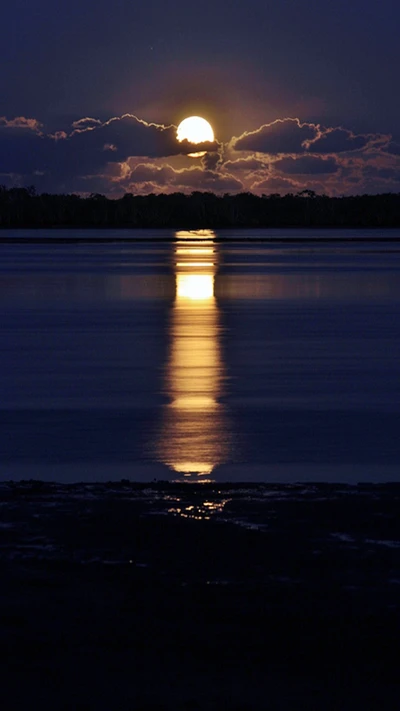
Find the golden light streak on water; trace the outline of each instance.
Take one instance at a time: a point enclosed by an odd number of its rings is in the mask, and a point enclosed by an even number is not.
[[[208,269],[212,268],[213,264],[207,261],[203,261],[205,262],[179,262],[176,264],[177,268],[181,268],[184,267],[192,269],[195,269],[201,267],[205,267]],[[191,276],[195,276],[197,275],[193,275]]]
[[[227,422],[224,407],[220,402],[224,377],[224,369],[220,348],[220,326],[218,309],[214,293],[216,265],[216,254],[212,244],[214,233],[202,231],[196,251],[201,260],[194,262],[190,259],[193,249],[192,242],[197,238],[191,233],[183,233],[182,240],[189,237],[191,244],[187,246],[181,240],[174,253],[189,259],[175,264],[176,294],[170,326],[171,348],[165,375],[165,393],[171,402],[164,408],[162,427],[157,447],[158,459],[173,469],[180,478],[204,481],[205,476],[209,477],[216,466],[225,460],[228,450]]]
[[[204,247],[200,248],[192,248],[186,247],[184,248],[177,248],[175,253],[178,255],[190,256],[195,255],[199,255],[203,256],[210,255],[214,253],[214,249],[208,249]]]
[[[181,305],[184,300],[195,301],[208,301],[214,298],[214,276],[211,274],[177,274],[176,279],[176,293]]]

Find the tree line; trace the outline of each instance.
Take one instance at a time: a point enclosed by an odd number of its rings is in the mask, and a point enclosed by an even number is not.
[[[232,195],[228,194],[219,196],[210,192],[194,192],[188,195],[182,193],[138,195],[128,193],[118,199],[112,199],[100,194],[92,194],[86,198],[75,194],[37,194],[34,188],[6,187],[0,185],[0,228],[96,227],[157,228],[191,229],[210,228],[337,227],[400,227],[400,193],[338,197],[317,194],[310,190],[304,190],[296,194],[281,195],[277,194],[258,196],[249,192]]]

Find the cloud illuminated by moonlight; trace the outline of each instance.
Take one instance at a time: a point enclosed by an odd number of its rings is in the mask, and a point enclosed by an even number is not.
[[[374,192],[397,191],[399,186],[400,146],[386,134],[356,134],[346,127],[336,126],[329,127],[291,117],[280,118],[237,136],[224,144],[218,143],[193,144],[176,141],[176,125],[148,122],[132,114],[123,114],[104,121],[92,116],[77,118],[70,127],[48,132],[39,119],[31,117],[0,117],[0,183],[7,185],[35,185],[38,191],[89,193],[93,191],[118,196],[128,192],[191,192],[196,190],[220,193],[245,191],[264,192],[293,192],[312,186],[332,195],[367,191]],[[207,151],[201,160],[191,159],[187,154],[203,149]]]

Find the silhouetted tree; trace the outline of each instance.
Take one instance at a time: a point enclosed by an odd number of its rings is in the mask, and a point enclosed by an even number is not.
[[[182,193],[164,194],[134,195],[129,193],[118,199],[111,199],[96,193],[84,198],[74,194],[37,194],[33,187],[24,188],[0,186],[0,228],[82,227],[177,228],[219,228],[318,227],[400,227],[400,194],[365,195],[344,197],[329,197],[325,195],[317,195],[314,191],[306,189],[295,195],[291,193],[283,196],[276,194],[258,196],[249,192],[232,195],[228,193],[221,196],[208,192],[194,191],[190,196]]]

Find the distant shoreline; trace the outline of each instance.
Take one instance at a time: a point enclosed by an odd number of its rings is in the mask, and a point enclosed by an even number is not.
[[[3,237],[0,230],[0,244],[112,244],[147,243],[157,242],[162,243],[173,243],[179,241],[178,237],[96,237],[75,237],[71,236],[61,237]],[[369,237],[348,236],[344,237],[328,237],[320,239],[312,237],[225,237],[212,237],[213,243],[225,244],[230,243],[245,243],[301,244],[310,243],[315,244],[350,243],[400,243],[400,234],[394,238],[389,236]],[[64,229],[83,229],[87,230],[99,228],[78,227],[76,228],[50,228],[59,230]],[[40,228],[11,228],[20,230],[33,229],[40,231]],[[199,241],[209,241],[210,237],[199,237]],[[101,228],[105,231],[116,228]],[[393,228],[373,228],[389,230]],[[290,228],[294,232],[297,228]],[[362,232],[366,228],[359,228]]]
[[[207,192],[137,195],[128,193],[121,197],[112,199],[100,194],[94,194],[84,197],[74,194],[37,194],[33,188],[7,188],[0,186],[0,229],[23,228],[27,229],[84,228],[161,229],[243,229],[304,228],[308,229],[345,228],[400,228],[400,193],[332,197],[317,194],[310,190],[303,190],[296,194],[278,195],[258,195],[247,193],[217,195]]]

